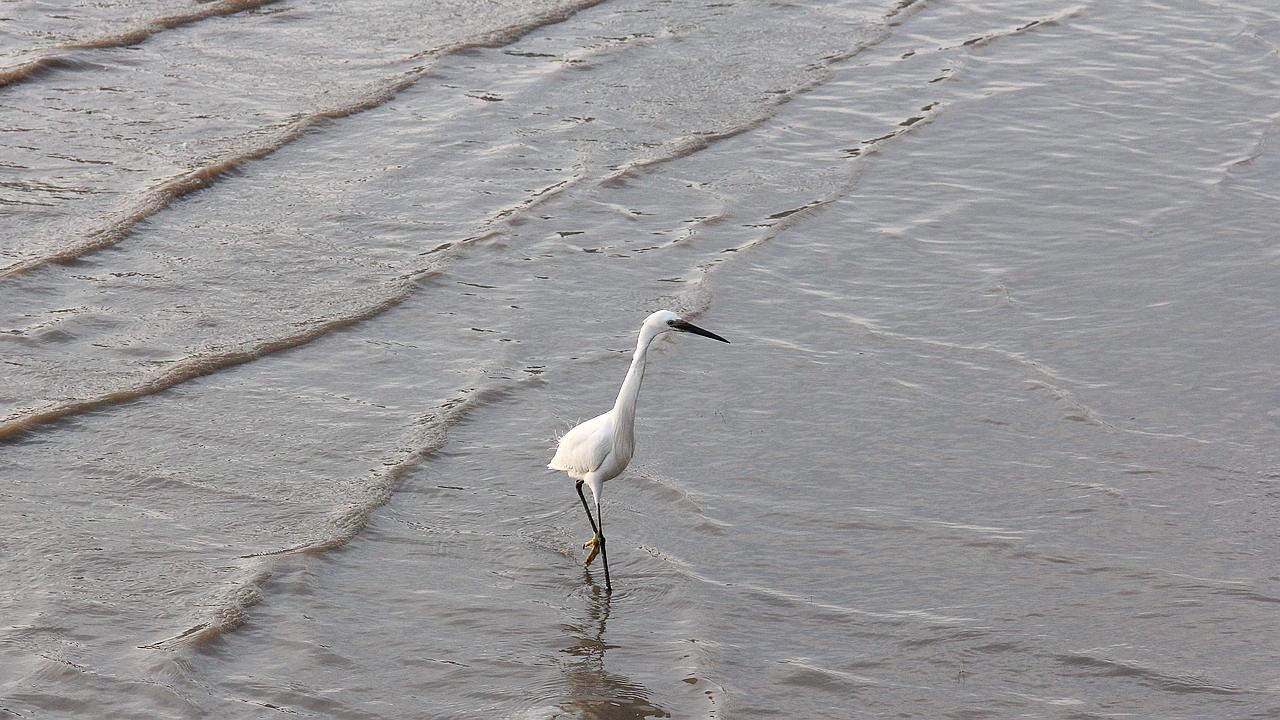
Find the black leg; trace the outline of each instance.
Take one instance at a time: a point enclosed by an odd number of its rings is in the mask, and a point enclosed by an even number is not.
[[[584,482],[580,480],[576,482],[576,489],[593,530],[604,565],[606,584],[606,591],[611,593],[611,583],[605,545],[605,539],[602,533],[602,514],[597,503],[597,514],[601,514],[601,520],[598,527],[597,524],[591,513],[590,507],[585,498],[582,488]]]
[[[599,521],[600,530],[599,539],[599,547],[603,562],[606,582],[606,591],[611,593],[611,585],[607,555],[605,538],[602,531],[603,524],[602,517],[602,511],[597,503],[597,514]]]
[[[582,489],[584,482],[580,479],[576,484],[576,489],[584,508],[585,509],[594,534],[599,537],[599,531],[588,504],[583,493]]]

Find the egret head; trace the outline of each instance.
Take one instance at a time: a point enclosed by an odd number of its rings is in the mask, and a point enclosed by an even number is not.
[[[672,331],[686,332],[703,336],[725,343],[729,341],[716,334],[687,322],[673,311],[661,310],[650,315],[645,321],[644,325],[656,328],[655,334]]]

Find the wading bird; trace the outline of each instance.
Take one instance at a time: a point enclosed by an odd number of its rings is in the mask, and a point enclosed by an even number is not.
[[[600,508],[600,497],[603,483],[617,476],[627,467],[634,451],[634,426],[636,403],[645,370],[647,352],[651,342],[661,334],[672,331],[687,332],[728,343],[724,338],[689,323],[673,312],[662,310],[649,315],[642,324],[632,363],[611,410],[576,426],[561,438],[555,456],[547,467],[565,472],[576,481],[576,489],[595,535],[583,547],[591,549],[583,565],[588,567],[599,553],[603,560],[607,592],[611,590],[606,545]],[[596,508],[594,519],[582,489],[584,482],[591,488]]]

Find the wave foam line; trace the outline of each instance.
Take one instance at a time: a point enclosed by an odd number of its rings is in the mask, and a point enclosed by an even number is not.
[[[1088,11],[1088,7],[1080,5],[1065,10],[1055,15],[1033,20],[1015,28],[997,30],[968,40],[956,45],[938,48],[939,52],[967,47],[979,47],[987,45],[993,42],[1043,28],[1062,24],[1067,21],[1081,17]]]
[[[73,415],[155,394],[187,381],[289,349],[305,345],[335,330],[345,328],[374,317],[404,302],[421,286],[422,281],[443,272],[453,258],[449,251],[501,234],[514,217],[575,186],[583,179],[581,175],[575,175],[531,192],[529,197],[498,212],[481,226],[481,232],[459,241],[444,243],[422,255],[436,255],[422,267],[382,284],[381,298],[371,303],[351,303],[356,307],[351,312],[300,322],[303,331],[291,335],[248,343],[231,350],[220,350],[194,354],[175,362],[155,375],[134,385],[90,398],[51,403],[41,408],[21,410],[0,421],[0,441],[26,430]]]
[[[847,180],[831,192],[795,209],[771,215],[755,227],[765,228],[760,236],[739,246],[725,249],[720,256],[698,267],[699,275],[677,299],[677,303],[699,312],[710,306],[710,291],[706,283],[715,268],[738,253],[767,243],[778,238],[793,224],[817,212],[847,195],[857,184],[865,170],[867,157],[884,150],[884,144],[896,141],[934,122],[944,109],[944,103],[934,102],[925,108],[922,115],[900,124],[902,128],[887,135],[865,142],[854,151],[847,151],[847,156],[855,165]],[[1075,407],[1089,423],[1117,429],[1059,385],[1064,380],[1036,362],[1013,353],[986,346],[971,347],[907,336],[881,329],[864,320],[852,320],[866,326],[869,332],[883,337],[953,350],[992,353],[1007,361],[1027,367],[1043,378],[1040,382],[1055,393],[1056,397]],[[967,48],[988,43],[1073,19],[1084,13],[1084,7],[1074,7],[1056,15],[1031,21],[1012,30],[993,33],[948,49]],[[903,0],[883,19],[888,26],[903,24],[909,16],[922,9],[926,0]],[[884,41],[889,36],[887,32],[860,48],[832,60],[832,64],[849,58]],[[805,88],[781,100],[780,104],[811,88]],[[812,86],[826,82],[825,77]]]
[[[845,196],[857,185],[865,166],[860,160],[855,166],[849,178],[837,189],[825,196],[793,210],[769,216],[758,226],[772,228],[760,237],[741,246],[727,249],[722,252],[733,253],[763,244],[777,238],[792,223]],[[847,159],[864,159],[883,150],[885,143],[890,143],[919,130],[935,121],[946,107],[944,103],[936,101],[921,109],[921,114],[914,116],[899,124],[900,128],[886,135],[863,142],[855,148],[845,150]],[[1087,8],[1078,6],[1049,17],[1033,20],[1013,29],[993,32],[970,41],[938,50],[967,49],[1065,22],[1083,15]],[[888,28],[904,24],[910,16],[923,9],[928,0],[903,0],[882,19]],[[833,56],[827,66],[849,59],[884,42],[891,35],[887,29],[884,33],[856,50],[837,56]],[[784,103],[798,95],[826,82],[825,77],[784,97],[778,104]],[[708,272],[726,258],[718,258],[698,269]]]
[[[896,6],[889,11],[884,17],[884,21],[892,25],[899,25],[903,23],[911,16],[923,9],[928,0],[899,0]]]
[[[622,164],[600,181],[604,184],[633,176],[655,166],[679,160],[707,149],[719,141],[730,139],[759,128],[776,116],[777,109],[799,96],[810,92],[827,83],[832,75],[830,68],[882,44],[892,36],[891,28],[901,25],[912,15],[923,9],[928,0],[901,0],[897,5],[877,21],[868,21],[872,25],[879,25],[881,30],[852,49],[824,57],[809,68],[823,71],[810,82],[801,84],[777,95],[772,105],[774,112],[765,114],[740,126],[719,132],[702,134],[678,139],[666,144],[673,148],[671,152],[658,157],[637,160]],[[1047,20],[1039,20],[1020,28],[1016,32],[1060,19],[1056,16]],[[894,137],[912,129],[908,127],[878,140]],[[934,113],[927,118],[932,119]]]
[[[539,28],[565,21],[573,15],[605,0],[586,0],[534,15],[525,21],[488,31],[470,39],[437,47],[414,55],[412,59],[430,57],[434,61],[370,85],[351,102],[311,112],[261,133],[264,137],[256,145],[193,170],[175,175],[141,192],[124,208],[97,222],[81,237],[63,249],[23,259],[0,269],[1,280],[47,265],[73,261],[89,253],[116,245],[130,235],[134,226],[168,207],[173,201],[187,194],[206,188],[247,161],[261,159],[277,151],[324,122],[345,118],[383,105],[430,74],[436,62],[454,53],[476,48],[499,47],[516,41]],[[237,0],[246,4],[254,0]],[[262,5],[269,0],[256,0]]]
[[[880,26],[880,31],[850,50],[826,56],[809,67],[822,71],[819,76],[778,95],[773,105],[774,111],[799,96],[808,93],[827,83],[831,77],[830,68],[878,46],[893,36],[891,29],[907,22],[910,17],[923,10],[929,0],[901,0],[889,12],[871,24]],[[684,158],[706,149],[718,142],[755,130],[774,118],[776,112],[763,115],[752,122],[717,133],[708,133],[680,139],[671,143],[673,151],[663,156],[634,161],[618,166],[614,172],[604,178],[602,183],[632,176],[650,167]],[[1047,18],[1037,19],[1011,30],[996,32],[951,48],[938,48],[944,50],[981,45],[1043,27],[1058,24],[1083,14],[1085,9],[1081,6]],[[864,143],[869,146],[875,143],[897,137],[933,120],[939,112],[935,111],[914,119],[911,124],[889,135]],[[820,205],[840,197],[836,196],[814,204]],[[928,109],[941,105],[936,103]],[[852,184],[843,190],[851,189]]]
[[[195,354],[178,361],[149,378],[132,386],[90,398],[53,403],[39,410],[16,413],[0,422],[0,441],[23,431],[72,415],[106,406],[118,404],[160,392],[186,381],[258,359],[276,352],[304,345],[329,333],[375,316],[401,303],[411,295],[419,280],[441,272],[437,264],[383,285],[385,293],[381,299],[349,313],[303,322],[301,332],[228,350],[218,350]]]
[[[273,576],[274,564],[264,560],[254,560],[243,564],[239,577],[225,582],[223,587],[202,603],[209,608],[206,618],[178,634],[151,644],[139,646],[140,649],[176,650],[205,644],[244,625],[248,618],[248,610],[262,600],[261,586]]]
[[[262,600],[262,586],[271,578],[279,564],[289,558],[332,550],[347,544],[362,531],[375,511],[390,501],[396,486],[414,468],[445,445],[450,428],[462,421],[471,411],[514,390],[517,385],[541,381],[535,377],[487,388],[465,388],[433,412],[419,418],[410,430],[403,444],[407,448],[370,473],[355,493],[356,497],[344,507],[330,514],[313,539],[285,549],[242,556],[237,559],[244,565],[240,576],[202,602],[204,617],[177,635],[140,647],[144,649],[175,650],[202,645],[238,629],[248,620],[248,610]]]
[[[892,36],[891,28],[900,25],[925,6],[927,0],[902,0],[881,19],[882,31],[851,50],[824,58],[819,65],[824,71],[820,76],[781,95],[773,106],[775,110],[790,101],[825,84],[832,76],[831,67],[854,57],[883,43]],[[769,228],[761,236],[738,247],[727,248],[721,253],[734,253],[766,243],[780,236],[789,226],[847,195],[855,187],[865,168],[865,164],[858,162],[847,182],[829,194],[793,210],[768,216],[758,227]],[[732,138],[760,127],[776,116],[773,112],[741,127],[719,133],[684,139],[676,145],[676,150],[667,156],[634,162],[621,166],[602,182],[628,177],[654,166],[683,158],[706,149],[716,142]],[[707,310],[711,303],[711,293],[707,281],[712,270],[730,256],[722,255],[696,268],[699,277],[686,285],[684,291],[670,298],[673,312],[695,316]],[[855,153],[848,154],[849,158],[867,157],[877,151],[875,144],[897,139],[931,123],[942,111],[942,103],[933,103],[924,114],[889,135],[869,141]],[[684,240],[694,235],[694,230],[679,239]],[[724,217],[716,217],[716,223]]]
[[[1081,673],[1104,677],[1130,677],[1162,691],[1178,693],[1207,693],[1219,695],[1232,695],[1261,693],[1269,692],[1265,689],[1247,687],[1221,680],[1199,672],[1184,672],[1155,668],[1141,662],[1108,657],[1102,648],[1060,655],[1055,658],[1061,664],[1078,669]]]
[[[851,58],[884,42],[892,35],[886,26],[877,34],[850,50],[825,57],[809,67],[821,71],[817,77],[777,95],[772,105],[772,112],[767,112],[754,119],[739,126],[718,132],[711,132],[680,138],[667,144],[673,150],[658,157],[641,159],[622,164],[601,180],[602,185],[633,176],[652,167],[682,159],[707,149],[718,142],[736,137],[759,128],[774,118],[779,108],[799,96],[810,92],[827,83],[831,77],[830,67]]]
[[[381,105],[431,72],[431,66],[423,66],[390,80],[355,103],[300,118],[278,130],[273,140],[236,156],[175,177],[146,193],[133,207],[116,214],[76,246],[54,254],[21,261],[0,270],[0,280],[51,263],[71,261],[92,251],[112,246],[127,237],[135,224],[167,207],[177,197],[206,187],[243,162],[270,154],[324,120],[337,119]],[[83,412],[153,394],[194,378],[307,343],[337,329],[374,316],[406,300],[418,285],[411,280],[383,301],[351,315],[316,324],[306,332],[237,351],[201,354],[180,361],[157,376],[136,386],[88,399],[58,403],[0,421],[0,440],[42,424]],[[560,22],[605,0],[592,0],[555,11],[544,12],[527,22],[491,31],[470,41],[425,51],[414,57],[429,55],[439,58],[468,48],[502,46],[537,28]],[[516,216],[578,185],[586,177],[579,173],[534,192],[531,197],[496,214],[486,222],[479,233],[455,243],[445,243],[423,254],[431,255],[502,234]],[[713,143],[739,135],[766,123],[773,115],[766,115],[751,123],[725,132],[684,139],[676,144],[676,151],[661,157],[625,164],[600,180],[602,184],[658,164],[673,161],[710,147]],[[703,267],[702,276],[683,293],[670,299],[676,311],[694,318],[710,307],[710,293],[704,282],[710,267]],[[823,67],[853,57],[889,37],[887,31],[851,50],[824,59]],[[775,107],[828,81],[829,72],[811,82],[797,87],[776,101]],[[775,235],[811,206],[793,214],[775,225]],[[418,279],[440,271],[439,264],[406,276]]]
[[[339,548],[354,539],[365,527],[374,511],[388,503],[401,480],[427,458],[439,451],[447,442],[449,430],[477,408],[506,396],[522,385],[545,382],[537,378],[524,378],[485,388],[472,387],[464,389],[433,412],[419,418],[411,428],[400,452],[366,477],[346,506],[335,511],[326,518],[322,527],[311,540],[280,550],[251,554],[244,558],[255,558],[318,553]]]
[[[1090,424],[1120,429],[1105,420],[1100,414],[1077,399],[1063,384],[1087,385],[1079,381],[1072,380],[1051,370],[1042,363],[1027,357],[1020,353],[985,344],[981,345],[970,345],[914,336],[883,329],[869,319],[838,313],[825,312],[821,314],[845,320],[864,329],[870,335],[885,341],[899,342],[905,345],[930,349],[940,354],[983,355],[994,358],[1003,363],[1027,370],[1037,378],[1031,382],[1050,391],[1053,399],[1063,401],[1079,412],[1082,418]]]
[[[870,336],[891,342],[895,341],[910,346],[924,347],[945,353],[964,355],[980,354],[995,358],[1005,363],[1029,370],[1031,374],[1039,377],[1026,381],[1049,391],[1052,399],[1067,404],[1079,413],[1078,418],[1088,424],[1123,433],[1156,438],[1186,441],[1202,445],[1222,444],[1253,450],[1251,446],[1227,440],[1209,440],[1183,433],[1162,433],[1115,425],[1075,396],[1063,386],[1069,384],[1086,387],[1103,387],[1066,377],[1050,369],[1041,362],[1031,359],[1020,353],[989,345],[969,345],[913,336],[882,329],[869,319],[838,313],[827,312],[823,314],[845,320],[865,329]]]
[[[100,220],[77,241],[58,251],[21,260],[0,270],[0,280],[30,271],[48,264],[68,263],[91,252],[111,247],[130,235],[134,226],[165,209],[178,198],[213,185],[219,178],[233,171],[246,162],[266,157],[297,139],[322,122],[343,118],[381,105],[417,81],[418,77],[402,77],[381,83],[352,104],[317,111],[265,132],[266,138],[255,145],[230,157],[220,159],[202,167],[172,176],[158,184],[140,192],[128,206]]]
[[[41,71],[65,65],[67,60],[65,55],[74,51],[123,47],[140,44],[158,33],[211,18],[230,15],[275,3],[280,0],[217,0],[190,11],[151,19],[136,27],[114,34],[101,36],[74,43],[60,45],[42,50],[40,56],[26,62],[0,70],[0,88],[22,81]]]
[[[644,545],[638,547],[672,568],[674,572],[701,583],[724,589],[732,589],[739,592],[760,595],[819,613],[839,615],[854,620],[868,618],[873,620],[912,621],[935,624],[962,626],[977,622],[975,618],[946,615],[935,612],[933,608],[913,610],[866,610],[824,601],[797,593],[744,582],[723,581],[703,574],[686,561],[664,551]],[[987,628],[974,628],[981,631]]]

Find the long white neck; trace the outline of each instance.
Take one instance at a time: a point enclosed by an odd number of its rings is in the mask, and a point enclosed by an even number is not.
[[[658,333],[645,326],[641,331],[631,365],[617,397],[613,410],[618,429],[624,438],[631,439],[633,432],[637,398],[639,393],[644,375],[649,344]]]

